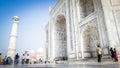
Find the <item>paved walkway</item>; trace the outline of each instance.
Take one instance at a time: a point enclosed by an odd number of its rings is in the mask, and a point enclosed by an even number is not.
[[[120,68],[120,63],[118,62],[107,62],[97,63],[93,62],[95,63],[91,62],[93,63],[86,63],[72,64],[39,64],[29,65],[31,64],[25,65],[0,65],[0,68]]]

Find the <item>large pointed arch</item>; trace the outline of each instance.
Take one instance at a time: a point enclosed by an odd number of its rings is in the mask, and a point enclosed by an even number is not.
[[[54,48],[55,52],[55,57],[58,61],[58,59],[63,60],[67,60],[67,37],[66,24],[66,19],[64,15],[61,14],[57,16],[56,19],[55,23],[54,24],[54,42],[55,40],[54,44],[55,50]]]

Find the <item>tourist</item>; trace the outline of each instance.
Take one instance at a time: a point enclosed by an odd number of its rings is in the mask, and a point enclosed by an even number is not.
[[[2,62],[3,58],[2,60],[2,54],[0,52],[0,65],[1,65],[3,61]]]
[[[10,57],[11,56],[7,57],[7,64],[11,65],[13,62],[12,58]]]
[[[7,63],[7,56],[5,56],[4,59],[4,65],[8,64]]]
[[[23,53],[22,60],[22,64],[26,63],[25,62],[25,55]]]
[[[111,59],[114,60],[114,52],[112,47],[111,46],[110,51]]]
[[[30,59],[29,54],[27,54],[26,60],[26,64],[28,64]]]
[[[96,51],[97,51],[98,61],[99,62],[101,62],[102,54],[102,50],[100,46],[98,44]]]
[[[115,47],[114,50],[114,58],[115,62],[118,62],[118,55]]]
[[[19,63],[19,58],[20,58],[18,54],[18,52],[15,56],[15,60],[14,63],[15,65]]]

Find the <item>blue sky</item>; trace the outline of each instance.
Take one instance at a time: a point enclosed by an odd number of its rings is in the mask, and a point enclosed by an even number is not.
[[[24,53],[22,52],[32,50],[37,50],[39,48],[44,46],[44,27],[48,20],[49,8],[49,6],[53,6],[56,2],[56,0],[0,0],[0,52],[5,55],[6,54],[9,43],[10,34],[12,26],[13,20],[12,21],[13,16],[19,16],[20,20],[18,26],[18,35],[17,42],[16,46],[17,50],[16,52],[20,53]]]

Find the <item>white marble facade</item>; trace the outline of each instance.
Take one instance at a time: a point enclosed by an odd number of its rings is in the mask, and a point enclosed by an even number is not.
[[[55,58],[64,57],[70,59],[76,59],[78,60],[82,58],[90,58],[96,57],[96,47],[98,44],[102,47],[103,51],[103,56],[108,56],[109,54],[109,48],[111,47],[116,48],[120,56],[120,19],[120,0],[58,0],[54,7],[52,9],[49,14],[49,21],[45,28],[46,38],[46,58],[50,60],[54,60]]]

